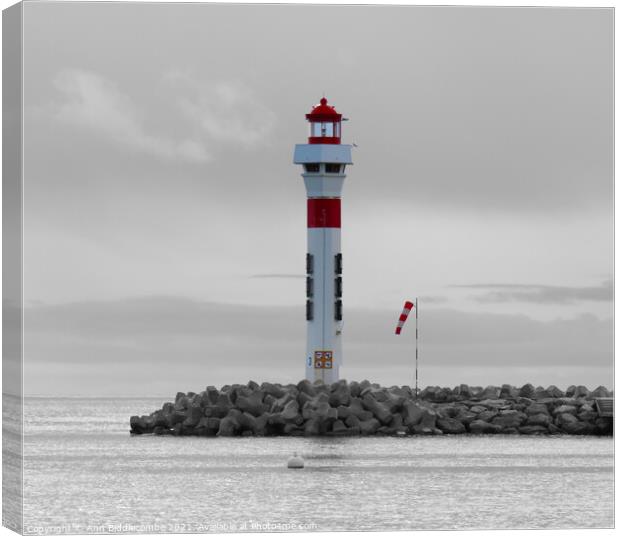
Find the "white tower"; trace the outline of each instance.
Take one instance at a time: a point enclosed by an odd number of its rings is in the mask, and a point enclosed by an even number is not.
[[[342,256],[340,246],[341,222],[340,198],[345,176],[345,166],[352,163],[351,145],[341,145],[341,126],[342,116],[322,98],[319,105],[306,115],[310,128],[308,143],[295,145],[294,163],[303,165],[303,177],[307,195],[307,217],[306,298],[307,344],[305,360],[306,378],[311,381],[320,379],[329,384],[339,380],[339,368],[342,364],[342,342],[341,338],[343,313],[342,300]]]

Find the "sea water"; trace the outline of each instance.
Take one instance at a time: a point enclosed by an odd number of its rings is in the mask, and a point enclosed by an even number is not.
[[[32,397],[25,400],[24,431],[24,532],[29,534],[160,532],[300,531],[529,528],[600,528],[613,526],[613,439],[594,437],[461,436],[333,438],[217,438],[129,435],[129,416],[150,413],[161,406],[165,399],[47,398]],[[306,460],[305,470],[290,470],[285,463],[295,451]]]

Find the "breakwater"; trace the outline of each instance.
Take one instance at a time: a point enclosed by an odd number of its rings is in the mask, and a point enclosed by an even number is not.
[[[213,436],[324,436],[482,434],[543,434],[612,435],[612,418],[599,416],[595,404],[595,398],[614,396],[603,385],[591,391],[584,386],[571,386],[565,392],[554,386],[543,388],[527,384],[519,388],[510,385],[479,387],[461,385],[454,388],[427,387],[417,395],[409,386],[382,387],[366,380],[360,382],[343,380],[330,385],[304,380],[296,384],[255,383],[226,385],[219,389],[211,385],[199,393],[177,393],[174,402],[168,402],[149,415],[130,417],[130,431],[134,434]]]

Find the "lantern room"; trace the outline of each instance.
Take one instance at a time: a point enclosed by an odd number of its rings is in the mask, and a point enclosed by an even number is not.
[[[341,144],[341,127],[342,115],[337,112],[334,107],[327,104],[327,100],[324,96],[317,107],[315,105],[310,113],[306,114],[306,118],[309,122],[309,129],[310,129],[308,141],[309,144]]]

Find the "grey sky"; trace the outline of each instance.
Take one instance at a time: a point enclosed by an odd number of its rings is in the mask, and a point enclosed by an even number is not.
[[[264,374],[263,359],[277,359],[281,380],[297,381],[302,373],[305,233],[305,193],[299,171],[291,162],[293,145],[306,139],[305,113],[324,94],[350,120],[344,127],[344,141],[357,143],[343,196],[343,251],[345,262],[345,373],[397,384],[407,369],[410,344],[391,335],[403,300],[420,294],[423,313],[434,328],[425,332],[427,378],[438,384],[512,382],[520,378],[561,385],[585,380],[611,385],[612,169],[612,9],[203,5],[198,4],[30,3],[25,6],[25,208],[26,392],[122,392],[121,385],[159,394],[185,389],[197,363],[204,364],[203,383],[243,381]],[[136,306],[144,320],[139,329],[133,317],[126,332],[77,321],[83,309],[122,319]],[[495,326],[512,325],[514,319],[527,342],[490,340],[482,336]],[[453,318],[467,319],[473,340],[454,339]],[[71,363],[71,377],[52,385],[47,381],[62,363]],[[171,345],[171,375],[156,371],[166,345]],[[239,330],[220,332],[235,310],[243,312]],[[117,364],[104,375],[93,372],[108,359]],[[463,359],[453,359],[456,340],[466,346]],[[576,324],[584,331],[578,342],[568,335]],[[56,331],[59,311],[66,313],[64,331]],[[182,330],[198,308],[191,334]],[[489,372],[489,356],[499,354],[494,373]],[[381,355],[381,372],[373,368],[372,355]],[[588,348],[593,355],[585,366],[582,357]]]

